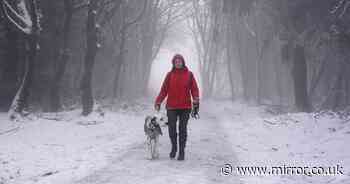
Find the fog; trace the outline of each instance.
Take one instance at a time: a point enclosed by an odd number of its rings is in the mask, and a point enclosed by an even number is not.
[[[290,184],[350,184],[350,156],[349,152],[350,122],[350,0],[0,0],[0,184],[48,184],[166,183],[201,183],[214,184],[218,183],[263,184],[277,183]],[[181,67],[180,61],[176,60],[176,66],[163,91],[161,87],[167,73],[172,69],[171,60],[175,54],[181,54],[194,78]]]
[[[152,64],[151,74],[149,84],[149,88],[151,96],[157,95],[160,89],[162,83],[167,73],[171,70],[172,66],[171,61],[175,54],[180,54],[184,56],[186,62],[186,66],[193,72],[199,85],[199,88],[201,88],[200,77],[197,55],[196,51],[190,31],[189,31],[185,21],[177,23],[179,25],[174,25],[173,29],[165,42],[162,46],[159,53],[155,59]]]
[[[174,0],[116,1],[105,3],[93,1],[86,6],[84,0],[79,3],[69,0],[62,2],[43,1],[31,11],[23,0],[3,6],[0,28],[1,45],[0,52],[1,111],[8,111],[12,105],[17,112],[26,109],[55,112],[71,107],[82,107],[85,115],[91,114],[95,103],[104,103],[116,105],[124,101],[135,100],[144,97],[152,101],[158,93],[166,74],[171,68],[171,58],[178,53],[183,55],[189,68],[193,73],[199,85],[201,99],[226,99],[260,105],[271,105],[283,107],[284,111],[310,112],[325,109],[337,110],[346,108],[350,101],[348,49],[348,3],[342,0],[324,1],[312,7],[313,0],[307,2],[300,0],[295,1],[243,0],[236,1],[224,0]],[[25,12],[20,16],[17,12]]]

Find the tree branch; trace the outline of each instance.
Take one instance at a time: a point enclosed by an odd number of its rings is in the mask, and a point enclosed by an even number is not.
[[[29,16],[28,12],[24,3],[24,1],[20,1],[18,7],[24,8],[23,9],[22,11],[24,15],[23,16],[18,13],[17,12],[16,10],[11,7],[11,5],[6,1],[8,0],[2,0],[3,3],[2,4],[3,11],[8,20],[16,27],[20,30],[26,34],[31,34],[32,32],[32,28],[33,24]],[[9,14],[8,10],[18,19],[19,19],[24,26],[20,25],[20,23],[15,21]]]
[[[144,3],[143,9],[141,13],[133,20],[128,22],[124,25],[123,29],[126,29],[130,26],[134,24],[140,20],[144,14],[145,13],[148,1],[149,0],[145,0]]]

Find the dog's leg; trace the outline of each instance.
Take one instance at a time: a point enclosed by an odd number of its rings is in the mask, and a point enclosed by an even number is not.
[[[155,159],[155,139],[151,139],[151,155],[152,159]]]
[[[159,158],[159,136],[156,136],[155,141],[155,157],[158,158]]]
[[[152,152],[152,140],[150,137],[149,141],[149,145],[148,149],[149,147],[149,151],[150,159],[154,158],[153,157]]]
[[[147,155],[149,155],[149,159],[152,159],[152,152],[151,143],[151,139],[148,135],[146,143],[147,145],[146,144],[147,148]]]

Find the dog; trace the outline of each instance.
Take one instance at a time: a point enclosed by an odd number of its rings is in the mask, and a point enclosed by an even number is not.
[[[158,159],[159,157],[159,148],[158,150],[159,144],[159,136],[162,135],[163,135],[161,127],[162,125],[162,127],[167,125],[167,121],[166,118],[156,115],[150,116],[150,115],[145,117],[144,130],[146,137],[147,149],[150,155],[150,159]]]

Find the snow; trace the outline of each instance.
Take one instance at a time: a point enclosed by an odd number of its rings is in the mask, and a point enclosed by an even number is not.
[[[119,107],[107,110],[102,114],[95,112],[87,117],[81,117],[79,110],[54,114],[40,114],[19,122],[9,122],[6,113],[0,114],[0,184],[50,184],[127,183],[245,183],[249,184],[282,183],[290,184],[313,183],[347,184],[350,180],[350,157],[347,141],[350,137],[350,124],[331,113],[320,116],[313,114],[300,113],[277,115],[270,114],[262,107],[258,107],[238,102],[232,103],[228,101],[209,100],[201,103],[199,120],[191,119],[188,126],[188,142],[186,148],[186,161],[169,160],[170,145],[167,130],[163,131],[164,135],[160,139],[160,160],[149,160],[145,148],[145,136],[143,130],[144,119],[146,115],[153,114],[152,103],[144,100],[138,104],[123,104]],[[340,163],[344,170],[344,175],[317,176],[295,175],[254,176],[248,175],[241,175],[235,172],[236,166],[265,166],[269,167],[285,165],[296,166],[333,166]],[[225,164],[231,164],[234,168],[233,173],[226,176],[220,173],[220,169]]]
[[[11,6],[6,0],[4,0],[4,12],[7,17],[10,21],[10,22],[14,24],[18,29],[27,34],[31,34],[32,32],[32,22],[24,0],[21,0],[17,2],[17,8],[19,11],[19,13],[13,8]],[[9,14],[7,8],[11,11],[13,15],[21,21],[25,25],[23,26],[22,26],[13,19]],[[6,9],[5,7],[6,5]]]

